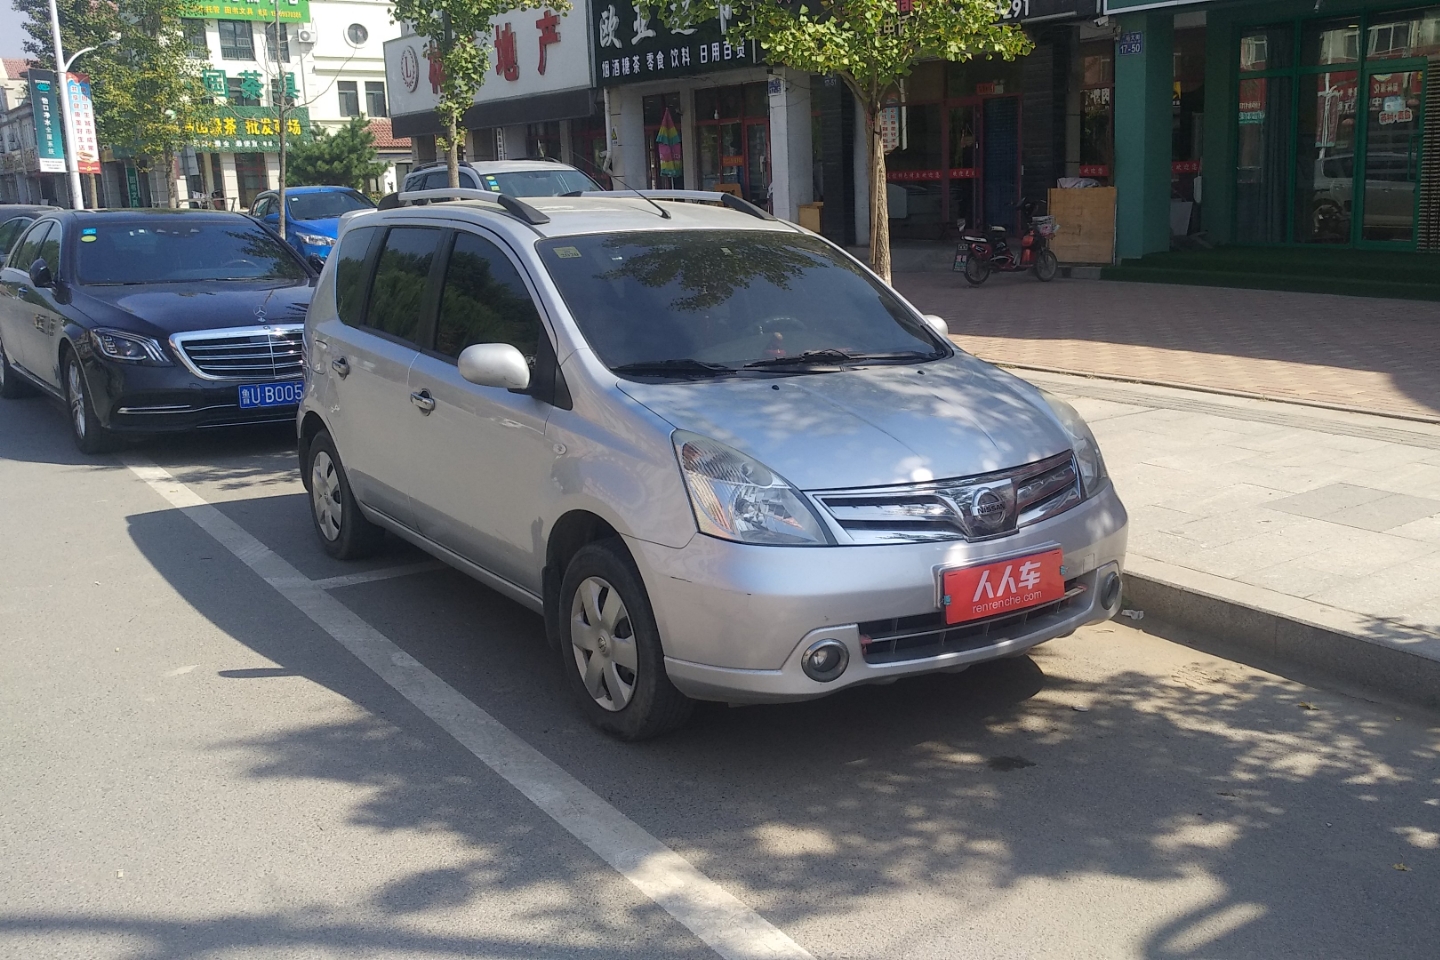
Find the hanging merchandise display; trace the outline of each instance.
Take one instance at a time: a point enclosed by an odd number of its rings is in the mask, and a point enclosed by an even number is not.
[[[656,141],[660,164],[660,175],[668,178],[677,179],[683,176],[681,149],[681,137],[668,108],[664,112],[661,124],[656,136]]]

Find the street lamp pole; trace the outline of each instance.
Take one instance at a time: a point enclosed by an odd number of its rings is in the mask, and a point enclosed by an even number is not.
[[[84,209],[84,201],[74,140],[75,135],[72,112],[69,101],[68,69],[73,60],[66,61],[63,54],[60,25],[56,0],[49,0],[49,7],[56,67],[61,68],[57,80],[60,90],[60,96],[66,160],[73,209]]]

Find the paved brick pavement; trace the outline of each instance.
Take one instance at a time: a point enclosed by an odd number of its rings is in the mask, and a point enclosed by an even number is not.
[[[983,287],[971,289],[958,274],[930,272],[896,274],[896,287],[920,309],[946,317],[956,340],[966,349],[991,361],[1295,400],[1440,421],[1440,303],[1206,287],[1072,280],[1041,284],[1028,274],[995,276]]]

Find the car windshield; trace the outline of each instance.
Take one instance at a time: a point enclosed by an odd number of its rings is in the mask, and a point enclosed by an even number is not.
[[[78,273],[82,284],[123,284],[174,283],[205,280],[238,281],[300,280],[309,276],[297,257],[260,225],[242,218],[214,220],[184,214],[81,222]]]
[[[568,193],[594,191],[602,189],[590,178],[578,170],[561,168],[537,170],[479,174],[483,189],[516,197],[560,196]]]
[[[375,205],[359,193],[335,191],[291,195],[287,196],[290,218],[296,220],[316,220],[337,218],[344,214],[355,210],[372,209]]]
[[[779,232],[680,231],[567,237],[539,243],[540,254],[589,344],[609,368],[626,375],[679,378],[729,375],[738,370],[786,372],[832,369],[849,362],[912,362],[949,356],[949,348],[891,292],[818,238]]]

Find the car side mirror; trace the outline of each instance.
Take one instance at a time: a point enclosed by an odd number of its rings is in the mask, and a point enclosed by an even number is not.
[[[54,286],[54,279],[50,268],[44,259],[36,259],[29,268],[29,274],[32,285],[37,288],[49,288]]]
[[[926,314],[922,317],[932,328],[935,332],[945,339],[948,339],[950,332],[948,324],[946,320],[938,315],[930,314]]]
[[[519,350],[512,345],[501,343],[474,344],[464,349],[458,359],[459,374],[467,381],[482,386],[505,388],[511,390],[524,390],[530,386],[531,374],[529,365]]]
[[[309,254],[306,258],[307,263],[318,273],[323,270],[325,260],[316,254]]]

